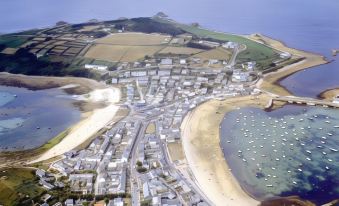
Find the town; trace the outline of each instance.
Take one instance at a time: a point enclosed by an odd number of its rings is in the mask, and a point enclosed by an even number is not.
[[[249,58],[239,62],[238,57],[245,52],[251,44],[202,38],[189,33],[178,34],[173,36],[167,34],[155,33],[147,34],[128,31],[119,21],[119,26],[115,25],[84,26],[76,29],[95,35],[69,34],[68,27],[63,24],[43,32],[21,47],[28,47],[30,52],[39,59],[48,56],[52,58],[74,58],[71,66],[88,70],[105,78],[108,84],[121,90],[121,99],[119,105],[129,111],[123,119],[113,124],[106,125],[105,129],[85,149],[69,151],[51,164],[47,170],[39,169],[35,172],[40,184],[48,192],[43,196],[44,206],[54,197],[49,191],[68,188],[74,198],[69,198],[63,202],[55,202],[52,206],[67,205],[80,205],[102,199],[108,200],[94,205],[130,205],[194,205],[203,206],[212,204],[200,189],[188,167],[181,144],[181,125],[187,113],[202,103],[212,99],[223,99],[236,96],[256,95],[262,92],[254,86],[266,70],[270,71],[300,59],[288,53],[275,50],[271,61],[265,62]],[[13,54],[18,50],[6,48],[2,53]],[[110,33],[102,36],[102,32]]]

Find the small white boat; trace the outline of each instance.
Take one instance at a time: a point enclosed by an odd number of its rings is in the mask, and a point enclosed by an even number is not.
[[[338,150],[333,148],[329,148],[330,150],[334,152],[338,152]]]

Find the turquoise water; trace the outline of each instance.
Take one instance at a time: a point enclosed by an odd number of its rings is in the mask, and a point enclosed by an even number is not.
[[[226,159],[232,170],[237,172],[233,173],[246,191],[252,194],[259,199],[276,196],[297,195],[321,203],[338,198],[339,194],[339,179],[338,175],[339,167],[339,146],[339,110],[316,107],[311,107],[293,106],[289,105],[275,111],[269,112],[254,108],[245,108],[227,113],[222,123],[221,138],[221,143]]]
[[[48,141],[75,123],[80,120],[80,111],[72,105],[74,101],[69,98],[64,98],[66,94],[62,91],[58,89],[53,89],[34,91],[29,90],[24,88],[20,88],[0,86],[0,151],[11,151],[35,148],[40,146]]]

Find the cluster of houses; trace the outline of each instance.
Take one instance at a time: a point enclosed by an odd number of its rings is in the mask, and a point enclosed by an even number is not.
[[[50,173],[49,173],[42,169],[38,169],[35,171],[35,175],[39,178],[39,184],[44,187],[44,188],[48,190],[56,188],[63,188],[64,186],[64,184],[62,182],[56,181],[55,176]]]
[[[111,128],[104,134],[98,137],[85,149],[76,152],[72,151],[64,154],[64,158],[52,164],[51,168],[58,171],[62,175],[68,177],[67,185],[68,184],[72,192],[82,194],[108,195],[109,194],[126,194],[127,172],[127,161],[130,155],[132,141],[135,137],[140,127],[140,122],[136,121],[131,122],[125,121],[121,121]]]

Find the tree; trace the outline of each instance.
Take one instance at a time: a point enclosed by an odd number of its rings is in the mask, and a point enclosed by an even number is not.
[[[136,164],[138,167],[142,167],[142,162],[138,161],[137,160]]]

